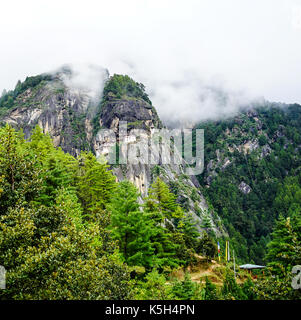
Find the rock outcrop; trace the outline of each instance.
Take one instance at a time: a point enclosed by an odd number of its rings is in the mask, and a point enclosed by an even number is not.
[[[37,124],[41,127],[44,133],[48,133],[54,141],[55,146],[61,147],[64,151],[76,156],[83,150],[92,151],[98,157],[106,157],[113,151],[115,146],[119,146],[121,154],[132,147],[137,147],[138,142],[141,155],[141,160],[137,156],[137,163],[111,165],[117,180],[127,179],[135,184],[142,196],[147,196],[149,187],[158,175],[166,183],[177,197],[177,201],[186,211],[191,213],[200,231],[204,215],[211,217],[214,231],[218,235],[224,233],[220,219],[208,211],[208,206],[199,188],[198,180],[194,177],[186,176],[183,165],[167,163],[163,161],[153,164],[142,162],[143,157],[148,151],[149,141],[155,129],[161,129],[163,126],[155,109],[151,104],[140,98],[125,96],[118,98],[108,95],[105,103],[98,103],[98,109],[95,113],[95,101],[94,105],[85,89],[79,90],[67,86],[58,73],[54,80],[41,82],[37,87],[28,89],[16,98],[14,106],[1,118],[0,122],[10,124],[18,129],[22,128],[27,139],[31,131]],[[120,123],[127,121],[127,130],[124,136],[120,136]],[[110,129],[116,136],[104,136],[105,129]],[[145,130],[137,136],[137,129]],[[95,123],[97,123],[97,130],[95,133]]]

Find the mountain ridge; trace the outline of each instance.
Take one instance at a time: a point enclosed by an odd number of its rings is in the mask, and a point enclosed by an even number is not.
[[[14,101],[0,116],[0,123],[7,123],[18,129],[22,129],[26,139],[30,138],[31,132],[36,125],[40,126],[43,132],[49,134],[55,146],[75,156],[79,155],[81,151],[92,151],[97,157],[106,156],[116,146],[116,140],[105,141],[101,135],[101,129],[110,129],[118,134],[120,121],[128,121],[129,148],[132,142],[137,142],[133,130],[142,129],[146,130],[145,142],[152,135],[152,129],[161,129],[163,125],[142,84],[136,82],[127,76],[115,75],[106,79],[103,96],[99,102],[92,100],[87,91],[68,87],[58,74],[54,76],[39,76],[31,88],[29,83],[27,88],[21,92],[17,89],[7,94],[14,97]],[[186,176],[181,165],[146,165],[140,162],[136,165],[115,165],[111,167],[118,181],[126,179],[134,183],[142,196],[146,196],[150,185],[158,176],[167,183],[176,195],[178,203],[188,212],[192,215],[200,233],[202,229],[203,220],[209,218],[213,230],[218,237],[226,233],[219,218],[208,206],[205,199],[198,188],[198,182],[196,178]],[[1,101],[7,101],[4,95]],[[142,148],[147,147],[147,142]],[[93,112],[89,111],[92,106]]]

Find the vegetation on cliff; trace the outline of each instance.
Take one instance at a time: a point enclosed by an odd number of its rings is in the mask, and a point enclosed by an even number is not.
[[[138,201],[138,194],[136,188],[128,182],[116,183],[115,178],[104,163],[99,163],[92,154],[84,152],[77,158],[53,147],[50,137],[42,134],[41,129],[37,126],[28,142],[24,139],[22,134],[7,126],[0,130],[0,262],[7,270],[7,290],[0,292],[1,297],[5,299],[125,299],[131,297],[131,286],[129,266],[140,267],[148,272],[157,267],[160,272],[189,263],[197,249],[201,247],[196,232],[191,232],[194,227],[189,218],[183,213],[165,184],[158,179],[153,186],[153,191],[142,208]],[[170,219],[177,219],[176,229],[169,223]]]
[[[205,283],[193,281],[187,272],[183,280],[172,276],[174,270],[183,267],[189,270],[198,262],[198,254],[206,254],[206,264],[217,255],[216,246],[208,234],[200,240],[190,217],[175,203],[175,198],[166,185],[159,179],[154,182],[143,206],[139,203],[137,189],[128,181],[117,183],[105,164],[98,162],[92,154],[84,152],[76,158],[53,147],[50,137],[42,134],[39,126],[35,129],[30,141],[25,141],[22,134],[7,126],[0,129],[0,263],[7,269],[7,289],[0,291],[0,299],[206,299],[266,299],[275,297],[266,278],[260,279],[255,283],[249,280],[238,283],[235,279],[231,270],[221,265],[222,283],[219,287],[206,278]],[[288,272],[292,264],[300,262],[300,230],[301,222],[299,213],[292,215],[291,220],[281,217],[272,236],[268,257],[271,261],[271,276],[269,281],[278,281],[275,285],[288,290],[277,293],[276,298],[300,298],[299,292],[288,288]],[[290,212],[297,206],[292,198],[286,199],[285,208]],[[283,269],[286,273],[278,273]],[[285,247],[286,251],[278,249]]]
[[[198,177],[201,191],[209,202],[209,211],[222,218],[238,263],[251,262],[268,265],[265,276],[252,281],[244,275],[236,277],[222,258],[217,276],[192,278],[192,270],[202,263],[207,265],[209,271],[217,262],[217,240],[212,231],[211,218],[205,216],[202,227],[206,232],[200,235],[185,203],[188,198],[177,199],[178,192],[185,190],[191,199],[200,197],[196,191],[183,184],[181,176],[167,184],[155,178],[143,205],[136,187],[128,181],[118,182],[106,165],[97,161],[94,154],[82,151],[90,149],[85,130],[87,116],[63,102],[64,89],[55,89],[55,100],[64,111],[64,130],[59,134],[63,139],[82,152],[75,157],[54,147],[49,136],[45,136],[38,127],[33,130],[30,140],[25,140],[22,132],[7,126],[0,129],[0,262],[7,270],[7,290],[0,292],[0,298],[7,299],[271,299],[300,299],[300,290],[292,290],[292,265],[300,264],[301,204],[301,106],[295,105],[268,104],[240,114],[232,119],[201,123],[196,127],[205,129],[205,173]],[[92,130],[97,133],[104,108],[125,106],[139,111],[128,116],[133,127],[140,127],[139,105],[147,105],[146,110],[154,112],[156,121],[160,121],[142,85],[127,76],[113,75],[105,84],[103,99],[94,118]],[[35,92],[52,78],[46,74],[18,82],[15,90],[4,93],[0,99],[0,116],[16,106],[24,107],[30,105],[25,95]],[[186,274],[181,278],[172,276],[180,270]],[[224,239],[220,239],[222,252],[224,252]],[[120,115],[118,107],[115,114]]]
[[[121,75],[115,74],[106,81],[103,91],[103,95],[97,109],[98,109],[94,118],[93,119],[93,130],[94,136],[100,128],[99,120],[103,109],[110,101],[124,100],[137,101],[141,100],[148,104],[151,108],[155,115],[157,114],[155,109],[152,107],[152,103],[148,95],[145,91],[145,86],[141,83],[135,82],[133,79],[126,75]],[[138,126],[141,123],[137,123]]]
[[[255,262],[261,264],[266,263],[265,256],[270,238],[270,234],[280,214],[288,217],[301,212],[301,105],[279,105],[275,104],[256,108],[251,111],[245,112],[234,118],[222,121],[201,123],[197,127],[205,129],[205,161],[206,167],[204,175],[198,177],[202,186],[202,191],[223,221],[228,231],[237,255],[243,261]]]
[[[30,88],[32,89],[36,87],[42,83],[43,82],[52,80],[52,76],[47,74],[42,74],[44,75],[39,75],[31,77],[27,77],[24,82],[18,81],[16,86],[15,89],[7,92],[4,90],[0,98],[0,116],[4,114],[15,105],[16,99],[17,97],[28,89]]]

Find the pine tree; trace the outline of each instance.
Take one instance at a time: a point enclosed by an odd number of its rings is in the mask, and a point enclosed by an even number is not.
[[[174,195],[169,190],[166,184],[158,177],[149,190],[149,195],[145,200],[145,210],[155,222],[154,233],[151,239],[155,250],[157,265],[161,267],[165,265],[176,267],[181,261],[176,256],[176,252],[180,245],[175,240],[175,234],[176,230],[171,221],[172,219],[177,220],[183,218],[183,211],[177,204]]]
[[[268,245],[268,252],[266,257],[269,262],[268,265],[272,270],[274,272],[278,274],[283,274],[283,269],[291,269],[295,265],[301,263],[300,246],[301,248],[301,239],[300,232],[301,228],[300,217],[296,215],[292,218],[288,217],[286,219],[281,215],[272,234],[272,241]]]
[[[121,252],[126,262],[130,265],[139,265],[149,268],[154,265],[154,250],[152,246],[151,239],[154,233],[153,230],[153,223],[149,216],[141,210],[138,201],[138,192],[135,186],[131,183],[127,181],[121,181],[115,191],[108,208],[111,213],[111,223],[110,228],[112,231],[112,237],[118,241]]]
[[[212,221],[210,215],[208,211],[205,211],[204,214],[202,221],[201,227],[208,233],[210,233],[212,230],[213,226]]]
[[[196,227],[196,223],[193,219],[191,214],[185,214],[183,218],[178,221],[177,220],[176,229],[173,233],[173,240],[176,245],[177,243],[176,253],[177,257],[181,260],[185,262],[184,265],[186,266],[194,262],[195,262],[195,249],[197,248],[198,242],[199,233]]]
[[[42,129],[37,125],[33,130],[30,138],[29,147],[32,150],[34,150],[34,153],[38,156],[40,160],[42,160],[48,157],[49,155],[54,153],[55,149],[53,145],[52,141],[49,135],[50,134],[43,134]]]
[[[110,171],[108,171],[108,164],[98,162],[95,156],[91,153],[87,153],[83,152],[78,160],[77,177],[77,184],[78,196],[81,201],[86,213],[93,213],[94,210],[101,210],[105,209],[106,204],[109,203],[111,197],[116,187],[116,179]]]
[[[171,193],[167,185],[158,177],[154,183],[151,186],[147,200],[147,205],[152,209],[150,210],[156,211],[161,214],[162,222],[166,219],[179,218],[183,218],[183,211],[176,202],[176,198],[174,194]]]
[[[241,287],[237,284],[233,274],[232,271],[231,271],[227,269],[226,272],[224,281],[223,286],[221,290],[222,296],[223,294],[223,299],[228,300],[234,300],[232,299],[239,300],[244,300],[247,298],[243,291]]]
[[[49,135],[43,133],[40,127],[36,126],[31,135],[30,141],[27,145],[29,150],[39,159],[40,165],[43,169],[42,173],[43,185],[42,183],[43,189],[39,198],[35,200],[36,204],[40,203],[48,206],[53,205],[58,190],[62,188],[74,190],[74,180],[76,160],[75,158],[68,154],[63,152],[60,148],[55,148]]]
[[[213,258],[217,255],[217,246],[215,242],[210,238],[206,232],[203,232],[202,238],[200,239],[196,250],[197,252],[198,253],[206,256],[208,260],[209,260]]]
[[[177,281],[173,284],[172,291],[172,292],[176,299],[185,300],[190,300],[199,299],[201,293],[199,285],[191,280],[190,274],[186,272],[183,281]]]

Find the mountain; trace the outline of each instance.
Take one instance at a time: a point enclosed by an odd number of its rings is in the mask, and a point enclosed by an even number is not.
[[[208,219],[216,236],[230,236],[231,246],[235,251],[239,261],[252,262],[263,264],[271,232],[279,215],[291,216],[290,209],[285,208],[285,196],[295,200],[295,211],[299,209],[298,187],[301,183],[301,106],[297,104],[287,104],[265,102],[260,104],[255,104],[228,119],[202,122],[194,127],[204,129],[205,135],[205,172],[197,177],[185,175],[185,165],[166,164],[161,160],[156,164],[144,164],[142,156],[136,164],[112,164],[111,168],[118,181],[128,180],[134,183],[142,197],[146,197],[150,186],[158,175],[176,196],[177,201],[185,211],[191,213],[200,233]],[[28,77],[23,83],[19,81],[13,91],[5,92],[0,99],[0,124],[8,123],[18,129],[22,128],[27,140],[36,125],[40,126],[44,133],[48,133],[56,146],[77,157],[82,150],[91,151],[99,158],[107,157],[114,152],[121,154],[134,147],[140,146],[139,153],[143,155],[147,153],[148,142],[155,130],[165,128],[147,94],[143,85],[126,76],[116,75],[110,76],[107,70],[103,71],[104,86],[102,95],[92,97],[87,87],[72,86],[73,69],[65,67],[55,73]],[[125,120],[129,126],[125,136],[120,136],[120,124]],[[114,137],[105,136],[106,129],[114,133]],[[145,131],[137,136],[140,129]]]
[[[197,176],[186,175],[187,162],[169,161],[167,154],[172,153],[173,160],[183,159],[175,147],[176,135],[169,143],[165,154],[156,132],[165,128],[142,85],[127,76],[110,74],[102,69],[99,90],[77,81],[72,69],[66,67],[54,73],[29,77],[12,91],[4,92],[0,100],[0,264],[5,268],[7,276],[6,290],[0,290],[0,299],[186,299],[243,299],[300,299],[300,294],[292,285],[292,266],[300,265],[301,205],[301,106],[266,102],[250,106],[231,118],[200,123],[193,129],[205,129],[205,172]],[[256,281],[252,281],[249,274],[237,267],[242,263],[266,264],[267,268],[262,275],[256,273]],[[196,150],[199,136],[192,131],[192,149]],[[225,256],[225,242],[230,244],[231,262]],[[135,161],[125,164],[122,159],[129,154]],[[148,163],[143,160],[150,155],[154,162]],[[109,161],[109,167],[104,159],[112,160],[118,155],[118,161]],[[217,239],[222,252],[218,252]],[[148,146],[155,152],[149,154]]]
[[[205,132],[205,162],[206,168],[203,175],[198,176],[202,191],[223,221],[228,231],[236,252],[243,261],[253,261],[257,263],[265,263],[266,246],[270,239],[270,234],[275,225],[275,221],[281,215],[288,217],[301,212],[301,195],[300,191],[301,179],[301,106],[297,104],[266,103],[259,105],[255,105],[232,118],[218,121],[209,121],[198,124],[196,128],[203,128]],[[294,202],[294,208],[289,209],[289,205]]]
[[[140,139],[141,153],[145,153],[148,139],[152,136],[153,129],[161,129],[163,125],[142,84],[136,82],[127,76],[115,75],[110,77],[108,73],[104,72],[104,87],[102,97],[92,98],[88,88],[72,86],[73,69],[66,67],[52,74],[45,74],[27,78],[23,83],[19,82],[14,90],[3,94],[0,100],[0,123],[7,123],[18,129],[22,129],[26,138],[30,139],[31,132],[38,124],[44,132],[49,134],[53,141],[54,145],[77,157],[84,150],[93,152],[97,157],[107,156],[118,147],[122,152],[122,148],[130,147]],[[134,183],[142,196],[146,196],[150,185],[159,176],[176,196],[178,202],[186,212],[191,213],[199,231],[203,230],[203,221],[209,221],[215,234],[220,236],[226,233],[219,218],[209,207],[205,199],[199,189],[200,185],[196,177],[185,175],[183,166],[161,163],[150,165],[138,160],[138,164],[113,164],[111,168],[118,181],[126,179]],[[119,125],[121,121],[127,121],[128,129],[126,142],[120,140],[119,131]],[[109,129],[116,134],[114,138],[107,138],[103,136],[104,129]],[[138,129],[144,129],[147,135],[138,137],[134,132]]]

